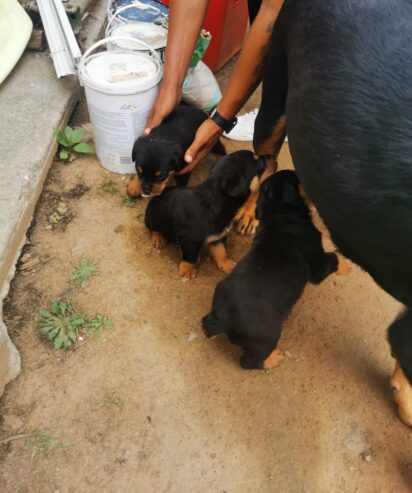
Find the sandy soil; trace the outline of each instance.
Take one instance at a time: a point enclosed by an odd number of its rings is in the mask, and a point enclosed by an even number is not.
[[[1,446],[0,492],[219,492],[402,493],[412,491],[411,432],[398,420],[387,383],[393,366],[384,330],[399,311],[399,305],[377,287],[366,274],[355,267],[348,277],[332,276],[319,287],[309,286],[285,325],[280,347],[288,352],[283,364],[275,370],[246,372],[238,366],[239,351],[222,338],[205,340],[198,322],[209,309],[215,284],[223,277],[206,253],[202,258],[198,280],[184,283],[177,274],[178,250],[171,245],[160,252],[153,249],[143,223],[144,200],[129,208],[123,201],[126,179],[106,173],[93,157],[79,159],[68,165],[56,162],[47,181],[25,251],[45,262],[29,273],[21,272],[15,277],[5,310],[6,321],[23,358],[23,372],[9,387],[2,399],[2,439],[41,430],[67,447],[52,447],[48,458],[22,437]],[[104,313],[117,327],[98,339],[86,338],[71,352],[56,351],[41,337],[33,322],[37,311],[57,296],[70,298],[88,313]],[[97,261],[102,275],[93,278],[85,289],[74,288],[69,276],[81,257]],[[229,251],[235,260],[240,258],[251,240],[232,233],[229,238]],[[47,217],[60,200],[68,205],[67,220],[51,229]],[[102,185],[112,179],[118,190],[113,193],[103,192]],[[287,145],[281,154],[282,167],[291,165]],[[211,159],[193,176],[195,182],[203,178]],[[229,151],[237,146],[229,142]]]

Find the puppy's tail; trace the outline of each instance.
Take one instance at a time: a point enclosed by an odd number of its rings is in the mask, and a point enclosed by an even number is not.
[[[227,330],[227,323],[222,320],[217,318],[215,312],[213,311],[202,319],[202,324],[204,332],[207,337],[212,337],[219,334],[225,333]]]
[[[213,148],[211,152],[220,156],[226,156],[227,154],[225,147],[221,141],[219,139]]]

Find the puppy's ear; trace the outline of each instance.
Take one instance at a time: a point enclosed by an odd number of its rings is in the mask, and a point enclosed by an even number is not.
[[[296,187],[292,184],[288,182],[287,181],[284,185],[282,193],[282,198],[281,202],[286,205],[295,205],[293,206],[299,205],[302,201],[298,188]]]

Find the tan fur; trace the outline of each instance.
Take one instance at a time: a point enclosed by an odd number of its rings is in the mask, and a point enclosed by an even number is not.
[[[276,348],[266,359],[264,362],[264,368],[267,369],[272,369],[280,365],[283,359],[284,359],[284,352]]]
[[[412,387],[401,368],[398,362],[396,361],[395,369],[390,381],[390,384],[393,390],[393,398],[398,406],[398,412],[401,419],[407,426],[412,426]]]
[[[348,260],[345,259],[340,256],[338,256],[338,268],[336,272],[336,275],[343,276],[348,275],[351,271],[352,269],[350,264]]]
[[[254,234],[259,223],[255,216],[256,203],[258,195],[258,192],[252,192],[247,200],[246,204],[241,208],[239,210],[235,218],[235,222],[237,223],[237,229],[240,234]]]
[[[137,175],[135,175],[129,182],[127,186],[127,194],[131,197],[135,198],[140,196],[142,192],[140,181]]]
[[[152,244],[156,249],[160,249],[164,248],[167,244],[167,241],[160,233],[156,232],[153,231],[151,234],[151,240]]]
[[[185,278],[188,279],[195,279],[198,275],[197,269],[196,269],[195,265],[192,264],[184,261],[181,261],[179,265],[179,272],[180,276]]]
[[[228,259],[226,249],[224,243],[220,243],[216,244],[209,244],[209,251],[216,264],[218,268],[222,270],[228,274],[232,271],[236,264],[233,260]]]

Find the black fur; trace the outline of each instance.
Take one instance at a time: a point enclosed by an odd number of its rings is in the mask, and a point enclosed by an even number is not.
[[[231,342],[242,347],[244,351],[240,361],[243,369],[263,369],[264,361],[276,347],[281,333],[282,323],[302,293],[307,281],[317,285],[331,273],[337,270],[338,260],[334,253],[325,253],[322,246],[320,233],[312,223],[309,210],[299,193],[297,174],[291,171],[281,171],[269,177],[261,186],[256,213],[260,223],[251,249],[242,259],[227,278],[218,285],[214,294],[212,312],[202,320],[205,333],[209,337],[222,333],[226,334]]]
[[[153,129],[147,137],[142,136],[137,139],[133,148],[132,156],[141,185],[143,194],[147,196],[157,193],[155,185],[165,183],[173,174],[177,184],[183,186],[188,183],[190,173],[175,177],[175,173],[186,166],[184,159],[185,153],[194,140],[197,129],[208,117],[202,110],[188,106],[180,105],[157,127]],[[227,151],[219,140],[213,150],[216,154],[225,155]],[[163,188],[157,190],[162,193]]]
[[[222,158],[217,162],[206,180],[198,186],[192,187],[169,187],[161,196],[153,197],[149,203],[146,211],[145,222],[148,229],[159,233],[169,241],[176,243],[182,248],[182,260],[193,264],[197,262],[202,246],[207,242],[209,237],[222,234],[220,241],[224,241],[226,228],[230,226],[237,211],[246,201],[250,192],[250,184],[253,178],[260,174],[262,170],[250,151],[239,151]]]
[[[269,131],[282,113],[286,114],[289,143],[295,167],[304,188],[327,225],[335,242],[343,253],[364,268],[380,286],[410,309],[412,305],[412,52],[412,4],[410,0],[377,1],[359,0],[286,0],[274,28],[264,77],[261,109],[256,121],[254,142],[256,153],[269,137]],[[392,325],[389,336],[393,352],[412,383],[412,317],[410,312]]]

